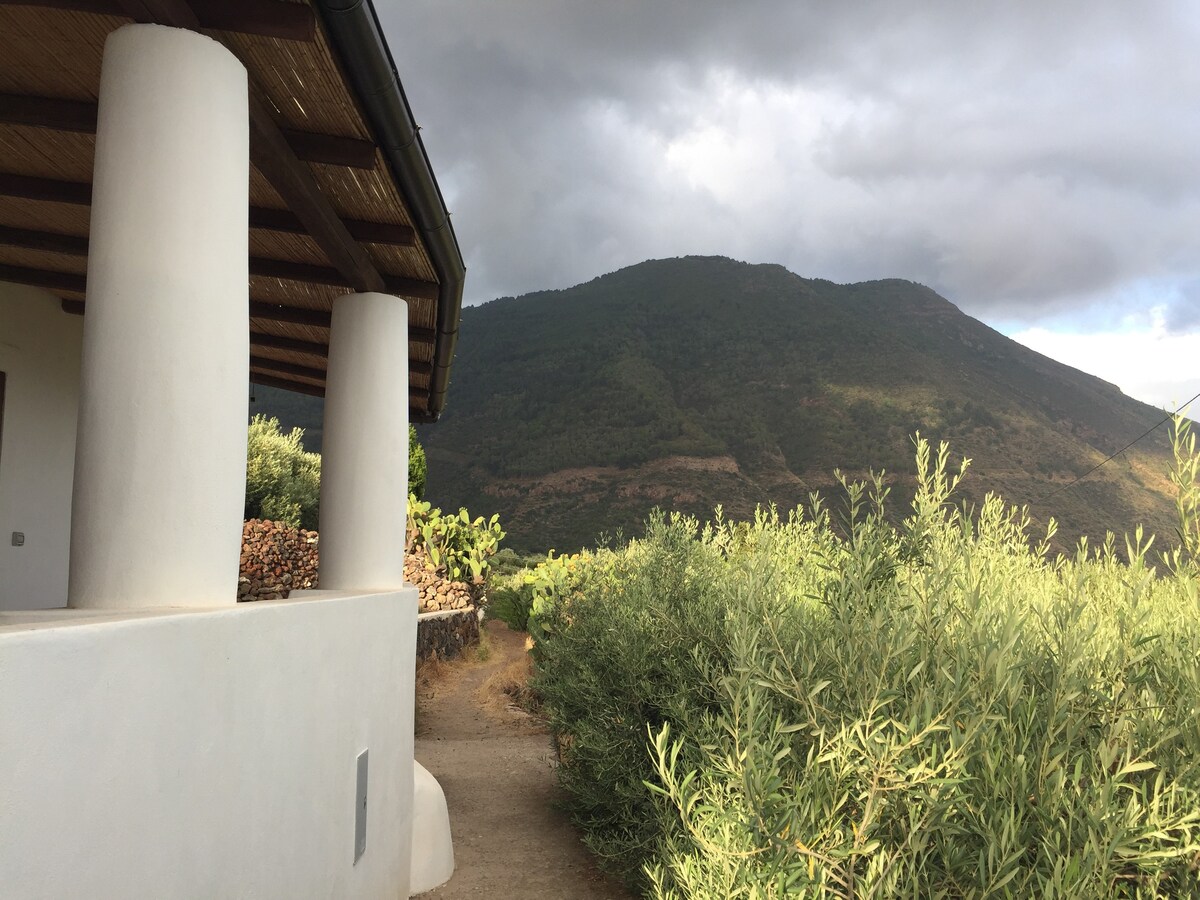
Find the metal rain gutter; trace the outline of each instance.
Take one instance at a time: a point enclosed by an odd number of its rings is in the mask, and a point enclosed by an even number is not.
[[[414,416],[416,422],[436,422],[444,408],[460,323],[465,267],[453,228],[371,0],[313,0],[337,55],[361,102],[377,143],[384,154],[426,246],[439,281],[435,345],[428,413]]]

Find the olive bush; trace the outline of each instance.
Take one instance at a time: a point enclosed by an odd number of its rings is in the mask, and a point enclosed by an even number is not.
[[[897,525],[888,518],[886,479],[845,486],[837,527],[820,501],[783,519],[770,509],[748,524],[655,517],[642,540],[584,558],[588,569],[552,607],[535,648],[536,680],[560,747],[560,775],[574,817],[603,863],[655,898],[896,897],[1200,897],[1200,592],[1194,565],[1157,566],[1149,540],[1136,530],[1119,555],[1114,537],[1064,558],[1049,558],[1047,538],[1031,541],[1029,517],[992,496],[978,510],[952,506],[952,492],[967,466],[951,472],[948,451],[917,439],[918,492],[909,516]]]

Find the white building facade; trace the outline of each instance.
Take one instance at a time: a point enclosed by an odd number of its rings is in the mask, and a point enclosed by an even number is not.
[[[0,883],[9,897],[395,897],[431,887],[453,871],[445,826],[413,832],[413,819],[445,823],[442,793],[413,767],[413,716],[417,591],[403,582],[409,408],[415,396],[435,418],[453,346],[462,270],[447,272],[424,229],[430,215],[406,209],[419,258],[413,274],[379,275],[370,255],[335,242],[361,224],[313,189],[287,146],[267,158],[275,132],[256,95],[268,75],[249,76],[242,58],[195,23],[117,22],[105,34],[96,100],[83,312],[54,285],[84,288],[79,275],[0,261],[0,743]],[[236,604],[244,493],[248,383],[295,376],[297,388],[326,395],[324,482],[322,486],[322,590],[280,601]],[[254,195],[265,172],[287,208],[261,218],[292,228],[292,214],[334,265],[332,277],[310,263],[256,261]],[[349,282],[333,297],[294,307],[255,300],[264,271],[317,277]],[[72,249],[83,235],[4,224],[0,235],[33,254]],[[403,155],[375,133],[374,171],[405,179]],[[371,26],[374,13],[315,3],[314,28],[345,12],[349,28]],[[42,175],[0,172],[5,192],[53,192]],[[409,324],[418,313],[429,317],[429,345],[413,344]],[[8,122],[15,131],[62,126],[53,122]],[[247,16],[237,27],[282,28]],[[411,346],[431,357],[412,364]],[[294,361],[306,352],[321,365]],[[6,164],[30,165],[17,153]]]

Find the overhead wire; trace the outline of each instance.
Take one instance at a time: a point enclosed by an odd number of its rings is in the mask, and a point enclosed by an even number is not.
[[[1037,502],[1042,502],[1072,487],[1088,477],[1106,464],[1132,447],[1164,424],[1168,422],[1198,399],[1200,399],[1200,393],[1198,393],[1181,405],[1174,411],[1168,414],[1160,421],[1123,447],[1116,451],[1084,473],[1065,485],[1059,487],[1040,498]]]

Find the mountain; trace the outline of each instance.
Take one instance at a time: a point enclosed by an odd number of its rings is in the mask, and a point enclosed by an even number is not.
[[[443,506],[500,515],[517,550],[572,549],[592,543],[600,532],[634,534],[654,505],[707,517],[718,503],[733,517],[749,516],[757,503],[776,502],[782,510],[806,502],[811,490],[836,498],[835,467],[854,477],[882,468],[894,474],[893,508],[900,510],[912,491],[912,433],[950,442],[953,452],[973,459],[961,496],[978,502],[988,490],[1060,522],[1060,548],[1085,535],[1124,534],[1140,521],[1166,538],[1171,534],[1172,508],[1166,472],[1171,451],[1165,426],[1069,490],[1059,490],[1163,418],[1163,412],[1125,396],[1116,386],[1032,352],[965,314],[930,289],[908,281],[886,280],[844,285],[799,277],[778,265],[749,265],[723,258],[692,257],[644,262],[566,290],[540,292],[465,309],[448,407],[440,424],[419,429],[429,459],[429,499]]]

